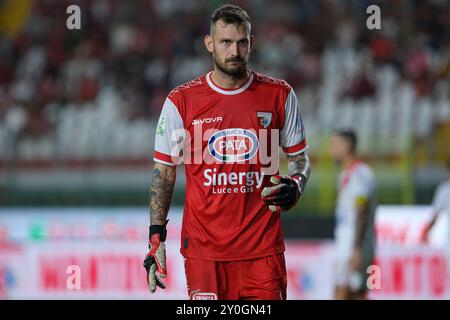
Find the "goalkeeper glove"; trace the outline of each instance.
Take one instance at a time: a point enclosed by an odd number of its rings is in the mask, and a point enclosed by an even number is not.
[[[164,225],[151,225],[149,229],[149,251],[145,258],[143,265],[146,270],[147,274],[147,282],[150,292],[155,292],[157,286],[165,290],[166,286],[165,279],[167,275],[166,262],[166,251],[164,242],[167,234],[166,225],[168,223],[168,219]]]
[[[286,211],[293,207],[297,202],[303,192],[305,188],[306,182],[306,177],[301,174],[297,174],[293,176],[284,176],[276,175],[271,177],[270,182],[274,185],[269,187],[265,187],[262,191],[261,196],[262,200],[267,204],[272,212],[277,212]]]

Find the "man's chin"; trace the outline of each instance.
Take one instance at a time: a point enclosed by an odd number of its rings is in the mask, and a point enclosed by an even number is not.
[[[233,76],[239,76],[243,74],[244,73],[242,69],[238,69],[240,70],[228,70],[227,73],[228,75]]]
[[[223,68],[221,71],[226,74],[230,76],[240,76],[244,74],[245,72],[245,68],[241,67],[237,67],[239,68]]]

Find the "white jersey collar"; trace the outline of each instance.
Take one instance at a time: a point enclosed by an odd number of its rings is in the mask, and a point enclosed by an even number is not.
[[[215,91],[222,94],[227,95],[235,95],[241,93],[247,89],[250,85],[252,82],[254,77],[253,72],[250,71],[250,76],[248,81],[242,86],[241,87],[234,90],[226,90],[221,88],[214,84],[211,78],[211,77],[213,70],[206,75],[206,79],[209,86]]]

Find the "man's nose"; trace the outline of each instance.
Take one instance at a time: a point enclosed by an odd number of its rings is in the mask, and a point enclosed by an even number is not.
[[[236,42],[234,43],[230,46],[230,57],[235,57],[239,56],[238,45]]]

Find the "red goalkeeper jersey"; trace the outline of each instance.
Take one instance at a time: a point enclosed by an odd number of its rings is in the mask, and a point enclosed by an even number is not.
[[[175,165],[184,162],[186,177],[186,198],[182,223],[181,252],[183,256],[218,261],[251,259],[270,255],[285,251],[284,241],[279,214],[272,213],[261,199],[261,190],[269,184],[270,175],[278,173],[277,151],[280,146],[287,155],[299,154],[307,148],[304,129],[297,98],[293,90],[285,81],[272,78],[252,71],[249,80],[240,88],[232,90],[221,88],[212,82],[211,72],[172,90],[165,101],[156,130],[154,161],[169,165]]]

